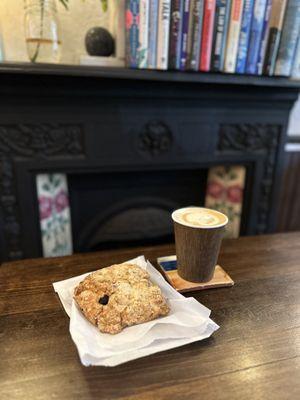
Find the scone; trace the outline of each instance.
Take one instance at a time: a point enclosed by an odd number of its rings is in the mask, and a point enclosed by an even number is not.
[[[163,296],[159,287],[151,282],[148,272],[133,264],[121,264],[119,265],[113,265],[94,272],[87,276],[83,281],[79,283],[74,292],[74,298],[80,308],[87,319],[98,328],[101,332],[113,334],[119,333],[125,327],[146,322],[168,314],[169,308]]]

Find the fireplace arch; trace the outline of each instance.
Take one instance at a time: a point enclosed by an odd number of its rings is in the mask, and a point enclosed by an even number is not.
[[[154,197],[136,197],[138,198],[127,200],[122,200],[109,207],[104,211],[99,212],[94,218],[87,222],[78,239],[79,247],[81,251],[89,251],[104,248],[124,246],[143,245],[148,243],[152,243],[164,242],[172,239],[173,233],[173,226],[171,218],[171,212],[180,206],[176,202]]]

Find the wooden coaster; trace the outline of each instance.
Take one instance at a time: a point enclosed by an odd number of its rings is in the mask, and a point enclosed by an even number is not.
[[[177,291],[181,293],[185,292],[202,290],[220,287],[226,287],[233,286],[234,282],[228,274],[224,270],[220,265],[216,266],[213,278],[208,282],[203,283],[199,283],[187,281],[183,279],[178,275],[177,268],[177,262],[175,254],[174,256],[160,257],[157,260],[157,262],[161,271],[167,280]]]

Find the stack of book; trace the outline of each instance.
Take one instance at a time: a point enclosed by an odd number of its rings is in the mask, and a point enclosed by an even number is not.
[[[300,79],[300,0],[125,0],[126,42],[126,66],[133,68],[191,71],[208,71],[243,74],[290,76]]]

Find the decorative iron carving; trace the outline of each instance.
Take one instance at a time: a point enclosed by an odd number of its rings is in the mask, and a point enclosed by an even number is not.
[[[48,159],[64,157],[84,157],[83,132],[81,125],[61,124],[42,124],[12,124],[0,126],[0,204],[2,211],[3,229],[3,233],[5,241],[5,247],[9,260],[17,259],[23,256],[21,241],[21,227],[19,211],[16,193],[16,178],[14,168],[14,163],[16,158],[25,160],[30,158],[43,158]]]
[[[46,158],[54,156],[74,156],[83,154],[83,136],[81,127],[76,125],[60,124],[20,124],[16,125],[0,125],[0,153],[9,154],[27,157],[42,157]]]
[[[258,151],[266,151],[269,149],[276,149],[278,142],[278,136],[282,126],[271,124],[222,124],[220,127],[218,149],[223,152],[226,151],[233,152],[241,151],[246,152],[248,151],[252,153]]]
[[[160,121],[149,121],[143,128],[139,135],[138,146],[141,151],[146,153],[152,156],[156,156],[164,153],[169,151],[172,146],[173,138],[172,133],[169,128],[164,122]]]
[[[17,202],[15,190],[13,163],[8,157],[2,157],[0,161],[0,182],[1,196],[0,198],[2,211],[3,225],[3,234],[6,240],[6,247],[8,251],[10,259],[15,259],[23,257],[22,256],[20,234],[20,227]]]
[[[253,153],[264,154],[263,169],[263,177],[260,183],[259,192],[259,196],[257,212],[257,221],[256,232],[259,234],[267,232],[269,215],[271,208],[274,172],[279,141],[282,126],[275,124],[224,124],[220,126],[218,148],[219,152],[231,154],[242,152],[242,153],[249,152]]]

